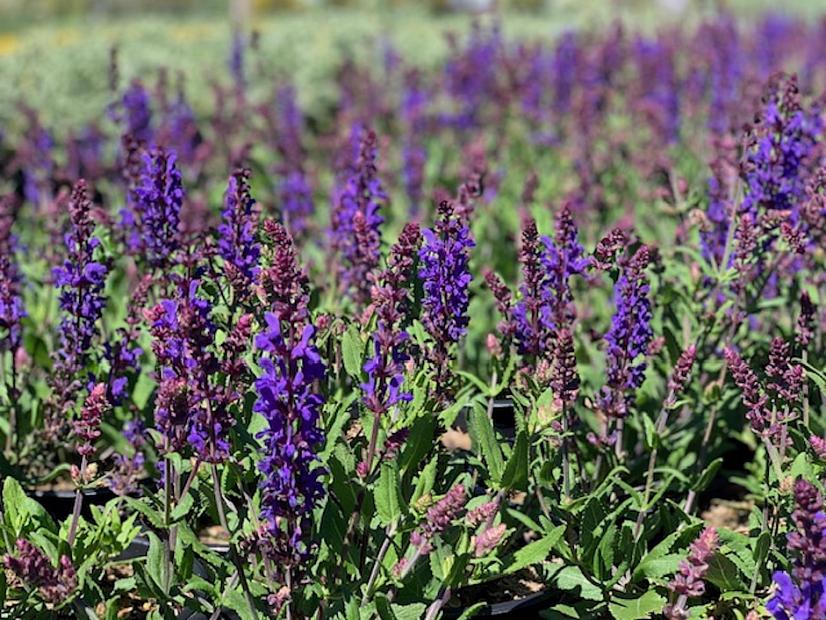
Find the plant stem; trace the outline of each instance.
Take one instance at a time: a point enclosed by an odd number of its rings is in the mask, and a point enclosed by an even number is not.
[[[562,415],[562,430],[563,434],[561,447],[562,457],[563,488],[564,498],[566,501],[570,499],[571,484],[570,477],[570,464],[568,448],[568,432],[569,428],[568,421],[568,415],[565,407],[563,403],[561,415]]]
[[[441,610],[447,603],[450,599],[452,592],[451,588],[449,586],[442,589],[440,596],[432,603],[428,609],[424,620],[435,620]]]
[[[231,559],[236,568],[252,617],[257,620],[257,612],[254,599],[251,592],[241,563],[234,544],[230,541],[228,545]],[[220,479],[217,466],[214,462],[210,464],[213,482],[213,490],[221,527],[229,534],[229,530],[226,518],[224,506],[224,502],[220,486]]]
[[[178,496],[178,500],[180,500],[187,495],[191,486],[196,478],[200,468],[202,462],[199,457],[193,466],[191,471],[185,483]]]
[[[80,516],[82,508],[83,496],[83,481],[87,464],[87,458],[84,454],[82,458],[80,468],[80,479],[75,494],[72,518],[67,539],[67,543],[71,548],[75,539]]]
[[[378,577],[379,571],[384,558],[389,548],[396,529],[396,523],[395,521],[387,527],[385,534],[385,538],[375,560],[361,603],[362,607],[366,606],[369,602],[372,590]]]
[[[642,507],[641,505],[635,525],[634,534],[634,540],[637,541],[642,533],[642,526],[645,515],[648,509],[648,504],[653,486],[653,482],[654,474],[658,452],[658,448],[656,444],[651,449],[646,475],[646,479]],[[655,428],[657,436],[661,435],[664,431],[668,416],[668,410],[664,407],[660,412]],[[670,396],[666,402],[670,402],[671,398]]]

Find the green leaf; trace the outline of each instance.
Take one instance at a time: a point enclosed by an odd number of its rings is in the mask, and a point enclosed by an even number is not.
[[[237,613],[242,620],[253,620],[254,618],[253,614],[247,601],[246,597],[242,591],[238,589],[233,589],[226,593],[222,599],[223,605]]]
[[[641,415],[643,423],[645,447],[649,450],[653,449],[658,440],[656,429],[654,424],[647,414],[643,413]]]
[[[810,478],[811,469],[807,454],[805,452],[801,452],[794,460],[791,466],[790,477],[795,480],[799,477]]]
[[[581,599],[596,601],[601,601],[603,598],[601,589],[596,585],[587,580],[581,571],[578,566],[567,566],[558,572],[554,579],[558,588],[565,590],[572,590]]]
[[[392,604],[392,611],[396,619],[397,620],[419,620],[424,617],[427,606],[422,603],[415,603],[406,605],[396,604]]]
[[[491,480],[497,483],[501,480],[504,464],[501,448],[496,440],[492,424],[485,410],[479,407],[472,407],[469,422],[469,430],[474,448],[484,459]]]
[[[653,614],[661,612],[666,602],[665,598],[653,590],[650,590],[636,599],[616,599],[609,605],[609,609],[612,615],[615,620],[638,620],[648,618]]]
[[[502,476],[501,486],[504,488],[523,491],[527,491],[528,485],[528,473],[529,465],[527,436],[524,432],[520,432],[517,436],[513,449]]]
[[[658,579],[673,574],[678,570],[680,562],[685,558],[685,554],[675,553],[666,555],[659,557],[651,558],[647,557],[639,564],[634,573],[634,581],[639,580],[643,577],[649,579]]]
[[[565,531],[565,525],[560,525],[553,529],[540,539],[529,544],[516,551],[513,555],[511,563],[507,565],[504,570],[504,574],[511,574],[519,571],[529,566],[545,561],[553,548],[561,538]]]
[[[148,530],[147,535],[149,542],[149,547],[147,553],[146,567],[147,573],[152,579],[160,590],[165,590],[165,585],[168,581],[167,576],[167,563],[165,560],[165,552],[163,543],[154,532]]]
[[[433,438],[436,422],[433,416],[429,414],[421,416],[414,422],[410,430],[410,433],[405,443],[405,447],[399,459],[399,470],[405,473],[418,469],[422,460],[433,447]]]
[[[744,590],[745,587],[740,577],[740,572],[735,563],[723,554],[718,552],[711,557],[708,563],[709,568],[706,574],[706,580],[718,587],[721,591]]]
[[[755,565],[758,567],[762,566],[768,556],[771,546],[771,535],[767,532],[762,532],[757,539],[755,543],[754,556]]]
[[[23,509],[26,503],[27,496],[18,481],[11,477],[7,477],[3,486],[3,504],[6,522],[16,535],[22,526],[25,519],[26,515]]]
[[[377,512],[382,525],[386,526],[397,519],[402,514],[399,495],[399,479],[397,467],[394,463],[384,463],[381,467],[380,475],[375,487],[374,496]]]
[[[129,507],[141,514],[148,519],[151,525],[160,529],[165,528],[163,515],[145,502],[129,497],[125,497],[126,501]]]
[[[363,345],[359,334],[358,329],[355,325],[351,325],[343,335],[341,343],[342,351],[342,356],[345,369],[348,375],[356,379],[360,379],[362,371]]]
[[[709,485],[721,467],[723,462],[723,458],[717,458],[708,465],[702,473],[692,488],[696,492],[701,492]]]
[[[174,522],[181,520],[188,514],[194,503],[194,499],[191,493],[187,493],[175,507],[171,512],[171,520]]]
[[[413,494],[410,500],[410,504],[413,504],[426,494],[431,492],[435,483],[436,471],[438,463],[438,455],[433,457],[423,469],[416,482]]]
[[[467,379],[483,394],[487,397],[491,396],[490,395],[490,386],[483,381],[475,375],[469,372],[458,370],[455,373]]]

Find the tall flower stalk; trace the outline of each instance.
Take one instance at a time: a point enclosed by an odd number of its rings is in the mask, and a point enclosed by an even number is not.
[[[376,164],[377,154],[377,138],[373,130],[362,130],[360,139],[359,154],[353,166],[352,172],[339,192],[332,213],[332,242],[334,252],[341,262],[338,268],[339,284],[341,290],[351,297],[359,309],[365,307],[370,299],[370,280],[379,265],[381,240],[379,227],[384,221],[379,212],[387,197],[378,175]]]
[[[610,329],[604,338],[607,343],[606,362],[607,383],[599,394],[599,405],[609,421],[615,421],[617,432],[616,443],[617,455],[622,454],[622,425],[637,391],[644,379],[644,373],[647,366],[646,358],[648,346],[654,336],[650,324],[652,313],[648,280],[645,271],[651,260],[651,250],[644,244],[632,255],[625,260],[614,289],[615,312]]]
[[[319,417],[324,398],[317,388],[325,373],[325,367],[313,342],[315,329],[310,319],[308,280],[299,265],[296,249],[287,231],[282,225],[267,220],[265,224],[267,264],[260,273],[260,282],[269,308],[262,331],[255,337],[255,344],[260,353],[258,363],[263,372],[254,385],[258,396],[253,409],[267,420],[267,428],[259,435],[264,443],[264,455],[259,466],[264,478],[262,482],[261,517],[272,543],[269,553],[281,572],[277,577],[281,585],[291,589],[301,566],[312,551],[312,513],[325,494],[322,478],[324,473],[315,452],[323,438]]]
[[[822,493],[811,483],[803,479],[798,479],[794,485],[794,494],[796,507],[791,517],[794,528],[787,536],[787,550],[791,560],[791,571],[776,571],[773,576],[776,590],[766,607],[776,620],[790,620],[800,618],[818,618],[826,615],[826,597],[824,593],[824,576],[826,576],[826,519]]]
[[[69,205],[70,229],[64,238],[67,254],[62,265],[53,269],[53,279],[59,290],[59,304],[62,314],[59,330],[60,334],[60,346],[55,355],[53,374],[53,401],[49,411],[46,427],[46,436],[55,439],[63,433],[67,422],[66,415],[75,401],[75,394],[89,378],[86,374],[92,354],[92,346],[99,334],[99,323],[106,303],[104,289],[108,268],[107,262],[100,259],[100,240],[93,234],[94,226],[91,217],[92,204],[89,198],[85,182],[81,179],[74,187]]]
[[[434,382],[440,389],[439,400],[444,401],[450,393],[451,377],[451,363],[455,354],[454,349],[466,332],[468,323],[469,287],[472,277],[469,268],[470,251],[476,245],[471,237],[468,222],[454,213],[453,204],[444,200],[439,207],[438,218],[434,227],[422,231],[424,242],[419,252],[420,266],[418,274],[422,281],[424,291],[422,321],[433,342],[427,350],[427,357],[434,372]]]
[[[373,354],[363,366],[369,380],[362,385],[363,403],[374,415],[371,438],[363,468],[367,476],[371,472],[381,418],[392,407],[400,402],[409,401],[413,396],[404,390],[405,364],[409,358],[406,345],[410,335],[403,329],[410,299],[409,285],[414,274],[413,269],[417,252],[421,244],[420,230],[417,224],[409,223],[404,228],[397,243],[391,248],[385,269],[376,277],[372,288],[373,310],[376,317],[376,327],[372,338]]]
[[[4,374],[5,387],[9,402],[9,427],[6,432],[5,445],[5,452],[10,456],[17,438],[18,382],[17,353],[22,341],[22,320],[26,315],[22,294],[23,281],[16,259],[17,241],[12,230],[15,221],[16,211],[12,197],[3,195],[0,199],[0,367],[6,369],[4,357],[8,352],[10,368]]]
[[[141,174],[137,185],[131,193],[128,207],[122,211],[122,221],[127,237],[127,247],[133,252],[145,256],[150,266],[160,270],[174,263],[175,254],[180,247],[180,217],[184,196],[181,174],[176,164],[177,158],[175,152],[159,147],[143,154]]]

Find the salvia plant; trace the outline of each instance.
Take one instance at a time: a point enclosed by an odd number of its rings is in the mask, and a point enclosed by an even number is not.
[[[566,31],[557,38],[512,38],[495,18],[477,20],[467,35],[449,34],[444,60],[427,67],[397,52],[389,38],[343,54],[328,84],[332,105],[310,112],[292,75],[274,71],[257,49],[258,34],[235,30],[209,105],[194,109],[185,77],[166,72],[121,80],[118,53],[110,55],[110,104],[93,123],[65,131],[45,126],[43,112],[21,105],[0,142],[0,618],[342,618],[466,618],[504,611],[551,618],[826,618],[826,408],[826,277],[826,153],[824,146],[825,26],[770,15],[746,26],[724,12],[695,26],[643,32],[618,23],[601,30]]]

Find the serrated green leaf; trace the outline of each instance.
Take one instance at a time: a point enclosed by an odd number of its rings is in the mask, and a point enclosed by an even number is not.
[[[421,603],[416,603],[407,605],[395,604],[392,605],[392,611],[396,619],[397,620],[419,620],[424,617],[427,606]]]
[[[390,524],[401,516],[401,504],[399,494],[399,479],[397,467],[394,463],[382,463],[380,474],[374,492],[374,498],[377,512],[380,522],[385,526]]]
[[[355,325],[351,325],[343,335],[341,342],[343,363],[347,374],[353,378],[360,379],[362,373],[363,345],[359,334],[358,329]]]
[[[560,525],[553,529],[540,539],[529,544],[514,553],[511,561],[504,570],[504,574],[511,574],[530,566],[545,561],[553,548],[561,538],[565,531],[565,525]]]
[[[242,591],[238,589],[233,589],[226,593],[222,600],[223,606],[237,613],[241,620],[254,620],[255,616],[253,614],[247,601],[246,597]]]
[[[562,569],[555,575],[554,580],[558,588],[565,590],[574,591],[575,595],[582,599],[594,601],[601,601],[603,598],[601,589],[586,578],[577,566],[567,566]]]
[[[426,494],[432,491],[435,483],[437,464],[438,466],[438,455],[433,457],[423,469],[416,482],[413,494],[411,497],[410,504],[413,504]]]
[[[18,481],[11,477],[7,477],[3,485],[3,504],[5,520],[9,527],[17,534],[22,526],[26,515],[24,509],[27,497]]]
[[[767,532],[762,532],[755,541],[754,556],[755,566],[762,566],[768,556],[771,546],[771,535]]]
[[[184,518],[188,514],[194,503],[194,499],[191,493],[187,493],[176,506],[175,506],[170,515],[172,522],[178,521]]]
[[[665,605],[666,599],[654,590],[650,590],[639,597],[634,599],[616,599],[608,606],[611,614],[615,620],[639,620],[651,617],[651,615],[661,612]]]
[[[706,580],[718,587],[721,591],[744,590],[745,587],[740,576],[740,572],[734,562],[723,554],[718,552],[711,557],[708,562],[709,568],[706,574]]]
[[[165,591],[165,587],[168,582],[167,573],[167,563],[165,559],[165,550],[162,542],[154,532],[148,531],[147,536],[149,541],[149,545],[147,553],[146,568],[148,576],[153,580],[158,589]]]
[[[479,407],[473,407],[470,414],[469,429],[474,450],[481,455],[488,469],[488,473],[492,481],[497,483],[501,480],[504,464],[501,448],[496,440],[492,424],[485,410]]]
[[[517,437],[503,474],[502,476],[501,485],[504,488],[523,491],[527,491],[528,483],[529,455],[528,457],[528,440],[525,432],[520,432]]]
[[[675,553],[653,558],[646,557],[638,566],[634,574],[634,579],[638,580],[642,578],[653,579],[658,579],[673,574],[678,570],[680,562],[685,559],[685,554],[677,554]]]

